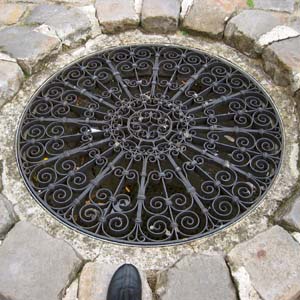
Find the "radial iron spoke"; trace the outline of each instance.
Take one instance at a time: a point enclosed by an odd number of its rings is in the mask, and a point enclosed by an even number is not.
[[[183,93],[195,82],[208,67],[208,63],[207,65],[204,65],[196,74],[192,75],[192,76],[179,90],[171,99],[171,101],[174,101],[178,99],[182,94]]]
[[[88,91],[84,89],[81,89],[74,85],[64,81],[61,82],[65,85],[65,86],[70,88],[82,94],[88,98],[91,99],[95,100],[97,103],[102,104],[107,107],[113,109],[117,108],[113,105],[109,103],[102,98],[100,98],[94,94],[93,94]]]
[[[155,91],[157,84],[158,77],[159,65],[159,52],[155,52],[155,59],[154,64],[152,69],[152,73],[151,90],[151,94],[150,92],[151,97],[154,97],[155,95]]]
[[[192,97],[189,98],[182,104],[186,105],[190,102],[195,99],[194,97],[198,97],[197,98],[205,95],[209,93],[213,87],[215,88],[220,87],[218,86],[229,78],[226,76],[219,80],[206,88],[202,91],[193,97]],[[233,75],[235,74],[239,71],[234,71],[230,74]]]
[[[217,98],[213,99],[210,99],[203,104],[190,109],[186,112],[190,113],[194,113],[199,110],[206,108],[210,108],[230,101],[233,99],[238,97],[242,95],[246,95],[248,93],[253,93],[250,91],[242,91],[237,93],[225,96],[221,96]]]
[[[189,143],[186,144],[186,145],[197,152],[201,153],[203,155],[212,160],[218,165],[225,168],[232,169],[236,172],[243,176],[245,178],[249,178],[249,176],[252,178],[251,174],[243,170],[239,167],[238,166],[231,163],[227,160],[223,159],[218,156],[216,156],[196,146]],[[261,182],[258,178],[254,179],[257,180],[259,182]]]
[[[171,163],[171,164],[178,175],[186,190],[188,192],[198,205],[204,214],[205,213],[207,212],[207,210],[201,201],[201,199],[196,191],[196,189],[191,183],[188,178],[184,175],[181,169],[172,157],[173,156],[169,155],[167,157]]]
[[[261,129],[255,129],[240,127],[236,126],[232,127],[228,127],[217,125],[212,125],[210,126],[192,126],[191,129],[206,131],[213,132],[223,132],[228,133],[226,132],[235,133],[254,133],[262,135],[265,134],[269,134],[273,132],[271,130]]]
[[[106,62],[109,67],[111,70],[113,75],[116,79],[117,81],[123,89],[127,96],[131,99],[133,98],[133,97],[123,80],[120,74],[115,68],[112,63],[111,60],[107,59]]]

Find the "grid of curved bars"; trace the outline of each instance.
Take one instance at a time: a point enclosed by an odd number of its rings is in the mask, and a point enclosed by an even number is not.
[[[236,221],[257,204],[271,185],[280,167],[283,140],[280,120],[270,98],[255,80],[227,61],[197,50],[168,45],[137,45],[106,50],[83,58],[69,65],[49,79],[34,95],[26,108],[19,126],[17,140],[17,152],[19,168],[33,197],[54,216],[69,226],[98,238],[120,243],[140,245],[159,245],[183,242],[210,234]]]

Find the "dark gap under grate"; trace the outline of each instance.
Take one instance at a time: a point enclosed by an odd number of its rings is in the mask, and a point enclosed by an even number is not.
[[[28,188],[35,199],[54,216],[69,226],[94,237],[114,242],[138,245],[158,245],[179,243],[202,237],[222,229],[235,222],[258,204],[273,182],[281,163],[283,140],[280,119],[271,99],[256,81],[237,67],[225,60],[194,49],[167,45],[139,45],[109,49],[80,59],[55,74],[40,87],[27,106],[20,123],[17,135],[17,156],[19,168]]]

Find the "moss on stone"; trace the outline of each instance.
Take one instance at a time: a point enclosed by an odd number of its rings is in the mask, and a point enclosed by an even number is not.
[[[248,7],[253,8],[254,8],[254,0],[247,0],[247,3]]]
[[[188,32],[183,30],[182,31],[181,29],[180,34],[186,36],[188,35]]]

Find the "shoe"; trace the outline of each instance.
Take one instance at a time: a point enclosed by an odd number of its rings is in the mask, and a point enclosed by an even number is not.
[[[107,296],[107,300],[142,300],[142,285],[140,275],[136,267],[130,264],[125,264],[120,267],[117,270],[114,274],[111,280],[108,290]]]

